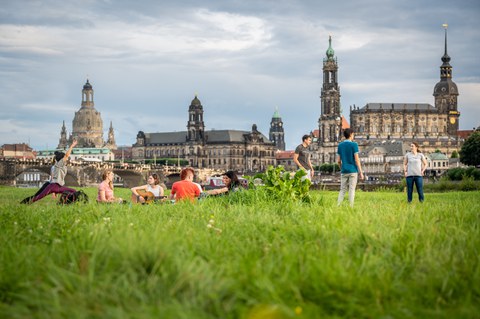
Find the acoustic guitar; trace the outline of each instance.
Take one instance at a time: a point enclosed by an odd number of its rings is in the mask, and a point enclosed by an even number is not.
[[[149,204],[155,201],[155,196],[152,192],[141,189],[136,192],[138,193],[140,197],[144,198],[146,204]]]

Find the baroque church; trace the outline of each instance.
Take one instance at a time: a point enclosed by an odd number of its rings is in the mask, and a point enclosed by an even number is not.
[[[94,93],[93,88],[88,79],[82,89],[82,100],[81,107],[75,114],[72,123],[72,131],[69,137],[67,139],[67,131],[64,120],[57,149],[65,149],[72,143],[73,139],[77,139],[78,143],[76,148],[103,149],[108,149],[113,150],[117,148],[115,141],[114,132],[112,121],[110,124],[107,141],[104,141],[103,134],[103,121],[101,117],[101,113],[95,109],[94,100]]]
[[[451,157],[452,151],[458,151],[461,147],[462,139],[458,136],[460,112],[458,110],[457,98],[459,94],[456,84],[452,80],[452,67],[449,63],[451,59],[447,53],[447,30],[445,27],[445,47],[440,68],[440,80],[435,86],[433,92],[435,106],[425,103],[400,103],[396,102],[378,103],[368,103],[363,107],[350,106],[350,126],[341,115],[340,90],[338,83],[338,64],[334,54],[330,37],[329,44],[323,64],[323,84],[321,94],[321,114],[318,122],[319,126],[317,144],[314,146],[319,163],[331,163],[335,162],[336,147],[343,137],[342,130],[349,126],[354,130],[355,138],[359,145],[361,151],[369,148],[379,142],[396,144],[400,141],[404,144],[409,144],[413,141],[418,142],[423,154],[434,153],[437,149]]]
[[[258,130],[256,124],[252,125],[251,131],[233,130],[205,130],[203,105],[196,95],[188,108],[187,131],[171,132],[147,133],[139,131],[136,139],[136,143],[132,145],[132,159],[142,161],[157,158],[175,158],[188,161],[190,166],[198,168],[209,168],[221,170],[233,170],[241,172],[253,172],[265,170],[270,165],[275,165],[275,152],[278,148],[285,147],[283,123],[276,110],[271,121],[270,133],[271,141]]]

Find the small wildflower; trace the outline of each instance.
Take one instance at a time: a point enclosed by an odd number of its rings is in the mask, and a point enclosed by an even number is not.
[[[132,223],[130,223],[129,226],[132,227],[135,225]]]
[[[209,222],[209,224],[213,224],[212,225],[215,223],[214,219],[210,219]]]
[[[207,228],[212,228],[214,226],[210,224],[209,225],[208,223]]]
[[[299,306],[298,305],[295,309],[295,311],[296,315],[300,315],[302,313],[303,309]]]

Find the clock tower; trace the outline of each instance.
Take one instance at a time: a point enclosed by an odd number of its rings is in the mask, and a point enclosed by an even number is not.
[[[340,139],[342,121],[340,99],[340,89],[338,83],[338,65],[332,45],[332,39],[330,35],[329,40],[329,46],[326,52],[326,57],[323,61],[323,82],[320,99],[321,99],[321,114],[318,122],[319,128],[318,145],[320,149],[319,159],[321,163],[334,163],[335,161],[336,147]]]
[[[269,134],[269,140],[274,143],[275,147],[279,150],[285,151],[284,131],[283,122],[278,112],[278,108],[277,107],[271,119]]]
[[[457,98],[459,94],[458,91],[457,86],[452,80],[452,67],[449,63],[451,59],[447,53],[447,29],[448,25],[444,23],[445,33],[445,43],[444,54],[441,59],[443,63],[440,67],[440,81],[435,86],[433,95],[435,99],[435,106],[438,110],[439,114],[443,114],[447,115],[446,132],[451,136],[457,136],[457,133],[459,126],[458,120],[460,116],[460,112],[458,110]]]

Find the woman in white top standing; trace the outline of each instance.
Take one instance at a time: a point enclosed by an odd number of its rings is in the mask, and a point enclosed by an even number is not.
[[[146,185],[139,186],[131,188],[132,194],[132,202],[137,203],[145,203],[146,201],[145,196],[147,192],[151,192],[155,198],[159,198],[164,196],[164,190],[160,185],[160,181],[158,175],[154,173],[148,176],[147,183]]]
[[[423,184],[423,177],[425,170],[427,166],[427,162],[425,156],[419,151],[419,146],[416,142],[412,142],[410,146],[411,146],[411,152],[406,153],[404,160],[404,173],[406,178],[407,190],[407,199],[410,204],[412,202],[413,188],[414,183],[418,193],[420,203],[424,201]]]

